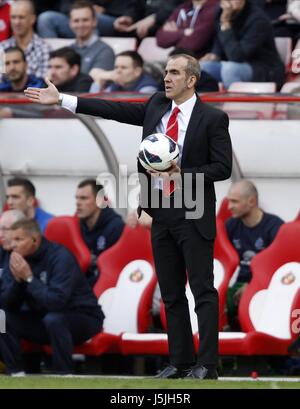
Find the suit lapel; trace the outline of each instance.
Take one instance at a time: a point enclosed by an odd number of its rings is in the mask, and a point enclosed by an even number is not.
[[[155,107],[155,110],[152,110],[150,119],[144,126],[143,132],[143,136],[145,137],[155,132],[157,126],[162,118],[171,107],[172,103],[170,100],[164,99],[166,100],[162,102]]]
[[[189,150],[192,146],[192,143],[195,137],[199,137],[199,126],[201,119],[202,121],[203,114],[202,105],[202,101],[201,103],[198,96],[193,110],[190,119],[186,133],[183,148],[182,156],[181,165],[183,165]]]

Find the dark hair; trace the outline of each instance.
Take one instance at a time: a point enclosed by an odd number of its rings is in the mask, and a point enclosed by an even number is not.
[[[86,179],[80,182],[77,187],[80,188],[86,187],[87,186],[91,186],[93,192],[95,197],[97,196],[98,192],[99,192],[104,189],[103,185],[99,184],[97,184],[95,179],[89,178],[91,179]],[[104,195],[104,190],[103,193]]]
[[[20,220],[12,224],[11,229],[12,230],[22,229],[28,233],[35,233],[40,235],[42,234],[40,228],[40,227],[36,220],[32,219],[22,219],[24,220]]]
[[[201,73],[199,61],[194,57],[188,54],[182,53],[176,53],[173,55],[168,56],[170,61],[172,59],[183,58],[187,60],[187,65],[185,70],[188,77],[193,76],[197,77],[196,78],[196,82],[199,82]]]
[[[138,52],[129,50],[120,53],[116,55],[116,58],[120,56],[130,57],[133,61],[134,68],[135,67],[139,67],[143,68],[144,62],[143,58],[141,56]]]
[[[24,190],[28,197],[29,196],[35,197],[36,191],[35,187],[31,181],[27,179],[23,178],[19,178],[18,177],[10,179],[7,182],[7,187],[21,186]]]
[[[29,5],[31,9],[32,14],[36,15],[36,9],[35,4],[33,0],[20,0],[18,1],[14,1],[13,4],[17,4],[18,2],[23,1],[29,4]]]
[[[71,6],[70,13],[71,15],[72,10],[86,8],[90,9],[92,16],[95,20],[96,16],[96,13],[92,2],[87,0],[77,0],[79,1],[75,1],[75,3]]]
[[[11,53],[14,52],[19,52],[21,54],[22,58],[23,61],[26,62],[26,57],[24,52],[20,47],[16,46],[11,46],[13,47],[8,47],[8,48],[4,50],[5,54]]]
[[[81,66],[81,57],[73,48],[69,47],[64,47],[59,49],[51,51],[49,55],[49,60],[55,58],[61,58],[65,60],[71,68],[75,65]]]

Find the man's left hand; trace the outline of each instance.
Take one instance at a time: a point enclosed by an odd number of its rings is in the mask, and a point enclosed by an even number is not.
[[[10,258],[10,269],[14,277],[18,282],[22,281],[26,281],[26,279],[33,276],[33,274],[29,265],[25,259],[19,254],[15,252],[12,252]]]
[[[148,173],[153,176],[156,177],[168,178],[174,174],[178,174],[179,177],[181,171],[180,167],[177,166],[175,161],[171,161],[171,167],[164,171],[159,171],[152,169],[154,170],[149,170]]]

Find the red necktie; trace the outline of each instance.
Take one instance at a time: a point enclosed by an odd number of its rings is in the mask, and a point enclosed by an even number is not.
[[[172,112],[168,121],[166,130],[166,134],[170,137],[176,142],[178,141],[178,115],[180,111],[179,107],[175,107]],[[163,183],[163,195],[168,197],[169,196],[174,192],[175,188],[174,180],[164,180]]]

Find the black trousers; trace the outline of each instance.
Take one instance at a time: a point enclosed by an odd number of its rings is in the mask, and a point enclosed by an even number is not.
[[[195,353],[187,299],[185,293],[187,274],[192,293],[195,299],[195,311],[197,315],[200,339],[197,364],[202,365],[216,365],[218,349],[218,294],[213,285],[213,253],[214,241],[203,239],[192,220],[182,220],[158,222],[154,219],[152,226],[152,244],[156,270],[159,284],[166,311],[168,340],[170,357],[170,364],[177,366],[187,366],[195,364]]]
[[[6,312],[6,334],[0,334],[0,353],[5,364],[8,373],[18,372],[23,370],[23,364],[21,354],[20,340],[23,339],[39,344],[50,344],[52,348],[52,362],[54,372],[64,374],[72,372],[72,358],[73,346],[84,342],[99,332],[102,327],[102,321],[100,316],[99,318],[78,312],[49,312],[43,318],[32,312],[18,311],[20,312]]]

